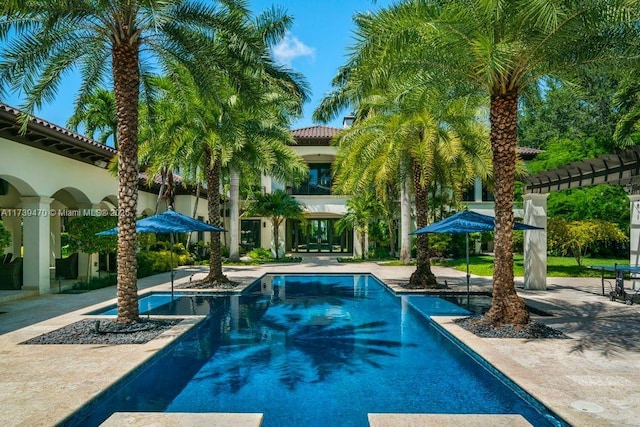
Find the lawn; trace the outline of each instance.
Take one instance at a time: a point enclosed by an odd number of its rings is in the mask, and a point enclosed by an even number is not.
[[[621,265],[629,265],[629,259],[623,259],[584,258],[582,267],[578,266],[575,258],[569,257],[547,257],[547,277],[601,277],[601,272],[597,270],[591,270],[586,266],[601,265],[613,265],[617,263]],[[479,276],[492,276],[493,272],[494,258],[491,256],[470,256],[470,273]],[[456,268],[457,270],[466,271],[466,263],[465,258],[461,258],[439,263],[433,262],[434,265],[439,265]],[[523,255],[514,255],[514,276],[524,276],[524,259]]]

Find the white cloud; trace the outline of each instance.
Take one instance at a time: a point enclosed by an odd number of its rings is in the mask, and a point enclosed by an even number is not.
[[[315,49],[306,45],[290,33],[287,33],[282,41],[273,47],[273,53],[276,61],[286,65],[291,66],[293,60],[297,58],[306,56],[313,59],[315,56]]]

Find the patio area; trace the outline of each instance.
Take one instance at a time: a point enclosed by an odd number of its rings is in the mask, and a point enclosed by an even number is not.
[[[479,338],[456,325],[450,317],[433,318],[444,328],[569,423],[582,426],[638,425],[637,416],[640,411],[640,347],[640,306],[628,306],[601,295],[600,279],[549,278],[547,291],[518,290],[530,305],[553,315],[534,319],[563,331],[571,340],[536,340]],[[0,346],[3,356],[0,362],[0,396],[4,401],[0,419],[1,425],[53,425],[60,422],[121,377],[151,357],[200,320],[194,316],[147,344],[110,346],[86,345],[18,345],[22,341],[85,318],[84,313],[114,301],[115,288],[111,287],[80,294],[48,294],[0,303]],[[225,272],[230,279],[248,284],[265,273],[372,273],[396,290],[408,278],[415,267],[386,267],[373,263],[340,264],[331,258],[305,258],[302,264],[278,264],[245,267],[225,266]],[[434,272],[441,282],[445,280],[454,291],[466,292],[465,273],[434,266]],[[170,286],[168,273],[139,280],[139,290],[168,290]],[[203,267],[185,267],[178,270],[176,286],[205,274]],[[471,276],[472,291],[490,291],[491,279]],[[402,422],[410,423],[411,417],[404,417]],[[481,425],[479,418],[469,425]],[[522,278],[516,283],[522,288]]]

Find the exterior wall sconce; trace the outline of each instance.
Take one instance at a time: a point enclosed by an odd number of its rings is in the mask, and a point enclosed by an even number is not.
[[[105,168],[108,164],[105,160],[101,160],[101,159],[93,162],[95,166],[99,167],[100,168]]]

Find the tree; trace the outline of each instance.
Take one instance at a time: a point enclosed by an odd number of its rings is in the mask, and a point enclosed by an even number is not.
[[[544,78],[539,84],[538,90],[528,90],[523,94],[518,115],[518,142],[520,146],[535,148],[546,150],[548,141],[554,139],[566,139],[579,140],[591,137],[604,152],[613,148],[612,139],[615,125],[618,119],[618,113],[613,101],[615,91],[619,84],[618,71],[603,67],[594,69],[580,70],[576,79],[579,84],[565,84],[554,78]]]
[[[117,240],[115,236],[97,236],[96,233],[113,228],[117,225],[117,221],[115,217],[111,216],[83,216],[72,219],[68,224],[67,229],[69,236],[69,249],[74,252],[79,251],[89,254],[108,252],[114,252],[117,248]],[[90,273],[91,263],[87,263],[87,279],[90,280]]]
[[[341,233],[347,229],[353,229],[359,238],[361,251],[361,259],[366,259],[368,255],[368,248],[366,243],[367,239],[369,224],[381,214],[383,208],[379,201],[373,193],[369,192],[352,196],[347,200],[346,205],[347,211],[335,224],[336,232]]]
[[[487,0],[470,1],[462,0],[437,1],[413,0],[396,4],[376,14],[358,15],[355,20],[372,36],[361,40],[355,50],[355,64],[366,64],[370,72],[366,84],[373,85],[383,76],[399,73],[409,74],[426,70],[438,70],[452,80],[464,82],[483,89],[490,99],[489,117],[495,188],[495,260],[492,307],[484,316],[493,324],[523,324],[530,321],[526,304],[516,293],[513,275],[513,209],[516,167],[517,123],[519,95],[547,75],[568,75],[583,65],[606,59],[612,61],[620,58],[621,50],[616,50],[629,35],[635,36],[637,31],[636,20],[639,8],[636,0],[562,2],[517,0],[502,2]]]
[[[103,88],[99,88],[89,94],[83,105],[79,105],[67,124],[72,130],[77,131],[82,124],[85,135],[96,140],[96,132],[98,132],[97,140],[103,144],[107,144],[109,138],[113,138],[113,145],[117,150],[117,122],[115,96],[113,92]]]
[[[280,228],[286,219],[296,219],[305,222],[305,217],[303,207],[295,198],[289,195],[284,190],[277,190],[272,193],[260,193],[254,196],[255,198],[248,201],[248,205],[244,213],[245,216],[267,217],[271,218],[272,231],[273,235],[273,246],[275,253],[275,259],[279,258],[279,252],[280,242],[279,237]]]
[[[0,56],[0,87],[21,87],[25,95],[24,109],[28,115],[43,101],[49,101],[54,97],[64,75],[72,68],[79,67],[82,82],[76,102],[76,110],[84,105],[97,86],[108,80],[112,81],[116,105],[118,153],[118,213],[118,322],[129,323],[137,321],[139,317],[137,296],[135,223],[137,211],[138,183],[138,110],[141,87],[146,90],[146,79],[168,59],[180,62],[204,85],[210,69],[221,66],[221,59],[216,47],[219,36],[225,34],[229,48],[240,62],[256,54],[245,42],[246,38],[237,8],[242,10],[243,2],[225,2],[223,7],[208,6],[196,1],[185,0],[170,2],[155,0],[105,1],[77,0],[71,8],[68,1],[48,1],[45,6],[38,0],[9,0],[0,5],[0,41],[8,41]],[[23,130],[29,121],[25,116]]]
[[[553,218],[548,221],[548,231],[549,247],[551,250],[556,249],[560,250],[564,255],[570,254],[576,259],[578,266],[582,266],[582,258],[591,245],[595,243],[605,244],[612,242],[624,242],[628,240],[627,236],[621,231],[617,224],[602,220],[568,221],[562,218]]]
[[[356,106],[360,116],[349,129],[342,131],[336,138],[339,148],[336,160],[336,187],[353,194],[364,191],[374,185],[379,198],[384,199],[387,182],[394,182],[400,186],[401,201],[408,201],[406,181],[410,181],[415,195],[416,226],[421,227],[429,224],[429,192],[432,186],[446,187],[460,194],[459,184],[471,182],[475,176],[487,177],[490,171],[487,132],[477,121],[479,99],[463,87],[453,88],[438,86],[430,75],[422,73],[408,77],[402,75],[385,80],[382,85],[388,89],[383,93],[373,90],[365,94],[349,94],[369,71],[350,63],[336,80],[336,93],[325,98],[316,112],[316,118],[325,119],[332,116],[341,104],[335,100],[345,97]],[[431,288],[440,287],[430,267],[429,237],[425,234],[417,237],[417,261],[416,270],[410,279],[410,287]],[[401,203],[401,214],[404,219],[408,212],[406,205]],[[408,257],[410,248],[402,247],[401,251]],[[407,236],[411,230],[403,228],[400,233]],[[400,221],[407,228],[409,221]]]

